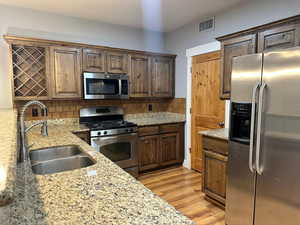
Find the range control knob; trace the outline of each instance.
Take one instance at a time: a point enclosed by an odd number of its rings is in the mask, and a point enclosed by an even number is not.
[[[107,131],[104,131],[105,136],[107,133]]]
[[[101,132],[96,133],[100,136],[101,134]]]

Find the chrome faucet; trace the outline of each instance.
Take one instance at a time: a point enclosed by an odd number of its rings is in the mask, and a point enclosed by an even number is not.
[[[26,133],[32,128],[38,125],[42,124],[41,130],[41,134],[44,136],[48,136],[48,131],[47,120],[45,119],[42,121],[36,123],[27,128],[25,126],[25,120],[24,122],[25,113],[29,106],[34,105],[36,105],[40,107],[44,112],[44,117],[46,117],[47,112],[47,108],[42,102],[38,101],[28,101],[23,107],[20,112],[20,116],[21,136],[21,140],[22,144],[21,151],[21,162],[27,161],[29,157],[28,154],[28,146],[26,146],[26,140],[25,142],[26,137]]]

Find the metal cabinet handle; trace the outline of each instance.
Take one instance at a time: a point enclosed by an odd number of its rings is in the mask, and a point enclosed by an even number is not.
[[[249,162],[249,168],[252,173],[256,172],[255,171],[255,169],[253,166],[253,155],[254,137],[255,120],[256,106],[256,99],[257,91],[260,85],[260,83],[257,83],[253,88],[252,94],[251,109],[251,119],[250,136],[250,144],[249,155],[249,159],[248,164]]]
[[[261,129],[262,117],[263,99],[264,95],[264,91],[267,86],[268,85],[264,82],[262,82],[262,83],[259,94],[258,118],[257,127],[257,135],[256,152],[256,170],[259,175],[262,175],[262,171],[263,172],[260,166],[260,156],[261,138]]]

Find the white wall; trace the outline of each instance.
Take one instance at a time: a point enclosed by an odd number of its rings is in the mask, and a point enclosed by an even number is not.
[[[10,7],[0,5],[0,108],[8,108],[12,107],[11,94],[11,87],[9,79],[8,66],[8,46],[3,38],[3,34],[8,34],[65,41],[77,42],[123,48],[159,52],[165,52],[164,45],[164,37],[162,33],[156,32],[148,32],[138,29],[131,28],[123,26],[100,23],[94,21],[52,14],[26,9]]]
[[[185,26],[167,34],[165,41],[167,50],[171,53],[177,54],[176,65],[176,97],[185,97],[187,92],[186,88],[187,78],[187,70],[186,72],[187,65],[186,50],[207,43],[214,41],[216,37],[239,31],[245,29],[281,19],[295,15],[300,14],[300,0],[252,0],[239,5],[224,12],[217,13],[215,16],[215,27],[214,31],[199,33],[198,30],[198,26],[199,20],[194,23]]]

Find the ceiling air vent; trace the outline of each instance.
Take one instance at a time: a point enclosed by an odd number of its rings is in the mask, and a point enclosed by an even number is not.
[[[214,17],[211,18],[204,21],[200,22],[199,27],[199,32],[211,30],[215,29],[214,28],[214,23],[215,25],[214,21]]]

